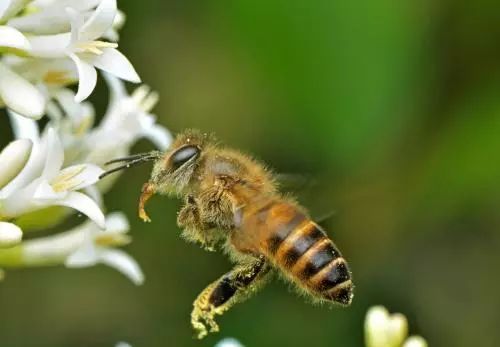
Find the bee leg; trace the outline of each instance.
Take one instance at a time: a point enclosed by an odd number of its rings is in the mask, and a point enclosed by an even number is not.
[[[223,230],[230,230],[234,228],[233,213],[233,206],[228,194],[227,190],[217,186],[202,191],[198,200],[200,205],[200,214],[202,220]]]
[[[264,282],[270,272],[270,267],[266,262],[262,256],[249,263],[237,265],[234,269],[225,274],[202,291],[193,304],[194,308],[191,314],[191,323],[197,334],[197,338],[201,339],[206,336],[209,332],[216,332],[220,330],[215,320],[215,315],[221,315],[235,304],[242,301],[258,290]]]
[[[155,186],[151,183],[148,182],[143,185],[141,192],[141,196],[140,196],[138,212],[140,218],[145,222],[151,222],[151,220],[147,214],[145,210],[145,206],[147,202],[155,192]]]
[[[211,251],[215,251],[215,246],[219,240],[214,226],[203,221],[200,216],[200,211],[195,199],[191,196],[187,196],[185,203],[181,210],[179,212],[177,218],[177,223],[179,227],[183,229],[183,237],[189,241],[200,243],[204,249]]]

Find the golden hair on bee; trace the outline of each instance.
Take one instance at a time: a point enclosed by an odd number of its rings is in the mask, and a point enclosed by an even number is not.
[[[263,285],[272,272],[279,272],[302,292],[319,302],[334,303],[346,306],[350,304],[353,296],[353,285],[350,271],[346,261],[336,246],[323,229],[308,216],[304,208],[278,191],[274,176],[263,164],[236,150],[222,146],[212,135],[193,130],[187,130],[178,135],[168,150],[164,153],[152,152],[115,160],[109,163],[126,163],[119,167],[108,171],[104,175],[141,163],[155,161],[149,181],[144,184],[139,201],[139,217],[145,221],[150,221],[145,209],[146,203],[155,193],[182,198],[185,203],[178,214],[177,223],[182,230],[183,237],[189,241],[198,243],[207,250],[222,250],[229,254],[231,260],[235,262],[235,267],[208,286],[194,302],[191,321],[199,339],[209,332],[219,331],[214,317],[223,313],[236,303],[241,302]]]

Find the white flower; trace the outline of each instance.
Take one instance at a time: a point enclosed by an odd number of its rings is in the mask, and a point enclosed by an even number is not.
[[[244,347],[239,341],[233,338],[224,338],[215,345],[214,347]]]
[[[20,228],[16,225],[12,223],[4,222],[0,222],[0,248],[8,248],[14,246],[20,242],[22,238],[22,232]]]
[[[71,19],[71,33],[58,34],[41,36],[33,36],[29,38],[31,46],[30,54],[34,56],[52,58],[68,57],[72,59],[78,71],[79,80],[78,91],[75,98],[76,101],[81,101],[87,98],[95,88],[97,76],[95,67],[106,71],[120,78],[133,82],[140,82],[140,78],[131,64],[126,57],[116,50],[117,44],[97,40],[112,26],[117,12],[116,0],[103,0],[88,19],[84,21],[84,16],[70,7],[67,12]]]
[[[44,113],[45,105],[45,99],[42,93],[34,86],[24,78],[9,68],[4,64],[0,62],[0,100],[11,109],[23,116],[35,119],[41,118]]]
[[[22,139],[13,141],[6,146],[0,153],[0,189],[13,179],[23,168],[27,162],[31,153],[32,147],[32,141],[28,139]]]
[[[419,336],[412,336],[408,338],[403,345],[403,347],[427,347],[428,345],[425,339]]]
[[[35,145],[37,151],[33,150],[28,162],[19,175],[0,191],[0,215],[8,218],[12,218],[53,205],[70,207],[79,211],[95,221],[99,226],[104,227],[104,217],[98,205],[86,195],[76,191],[96,183],[103,170],[92,164],[81,164],[62,169],[64,154],[62,146],[58,137],[53,128],[49,128],[45,137],[40,143]],[[40,168],[40,162],[44,162],[41,174],[37,174]]]
[[[50,236],[28,240],[10,249],[0,249],[0,260],[2,267],[32,267],[52,265],[64,265],[69,268],[77,268],[93,266],[97,264],[105,264],[119,271],[129,278],[134,284],[139,285],[144,282],[144,276],[137,262],[125,252],[114,248],[125,245],[131,241],[127,234],[129,226],[125,216],[121,213],[113,213],[107,216],[105,231],[101,230],[97,225],[90,220],[68,231]]]
[[[404,315],[397,313],[389,316],[389,313],[383,306],[376,306],[369,309],[366,316],[365,323],[366,347],[400,347],[407,336],[408,328],[407,320]]]
[[[130,241],[126,234],[129,228],[129,226],[125,216],[120,213],[115,213],[109,215],[106,221],[106,228],[104,232],[100,230],[92,223],[86,223],[84,229],[85,235],[85,239],[81,244],[79,248],[69,255],[65,262],[66,266],[72,268],[86,267],[93,266],[100,263],[105,264],[116,269],[125,275],[136,285],[141,285],[144,281],[144,276],[139,266],[135,260],[123,251],[112,248],[112,246],[123,245]]]

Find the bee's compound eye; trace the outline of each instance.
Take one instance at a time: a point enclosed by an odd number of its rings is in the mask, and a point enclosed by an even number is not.
[[[189,145],[181,148],[172,154],[171,159],[171,163],[173,170],[175,170],[182,166],[185,163],[189,161],[189,160],[198,156],[200,152],[200,150],[197,146],[193,146]]]

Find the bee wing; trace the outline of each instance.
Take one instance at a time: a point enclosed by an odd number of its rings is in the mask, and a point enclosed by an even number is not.
[[[279,187],[280,192],[284,193],[285,195],[290,194],[297,197],[301,202],[305,202],[309,200],[314,203],[315,197],[321,186],[321,180],[311,174],[280,173],[275,176]],[[311,219],[321,226],[330,222],[336,214],[336,211],[329,206],[323,206],[322,208],[314,207],[311,210]],[[312,204],[305,204],[305,206],[311,207]]]
[[[295,192],[297,193],[301,191],[310,189],[318,184],[317,180],[311,175],[307,174],[285,173],[280,173],[275,176],[276,180],[280,191],[285,192]]]

